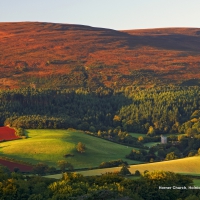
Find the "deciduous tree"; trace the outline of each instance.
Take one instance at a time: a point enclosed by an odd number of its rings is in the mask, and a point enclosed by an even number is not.
[[[77,151],[81,153],[85,152],[86,148],[86,145],[81,142],[79,142],[76,147]]]

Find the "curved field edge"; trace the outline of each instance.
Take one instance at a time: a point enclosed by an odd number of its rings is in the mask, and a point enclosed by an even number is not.
[[[30,165],[25,163],[20,163],[16,161],[7,160],[3,158],[0,157],[0,165],[6,166],[10,171],[12,171],[16,169],[19,169],[21,173],[22,172],[28,172],[32,171],[33,167],[33,166]]]
[[[100,164],[102,162],[121,159],[128,162],[130,164],[139,163],[139,162],[126,159],[125,160],[125,156],[131,152],[131,148],[123,145],[118,144],[99,138],[91,136],[86,134],[81,131],[72,130],[42,129],[33,129],[29,130],[26,130],[28,139],[24,139],[0,143],[0,156],[5,156],[17,160],[27,162],[32,164],[36,164],[40,162],[43,162],[51,166],[57,167],[57,161],[61,160],[65,160],[69,162],[73,165],[75,169],[85,168],[89,168],[98,167]],[[83,142],[86,146],[86,152],[82,154],[77,152],[75,147],[78,142]],[[65,158],[64,155],[67,154],[74,154],[74,156]]]
[[[179,159],[175,160],[158,162],[152,163],[143,164],[135,165],[131,165],[130,168],[131,173],[133,173],[137,170],[141,171],[139,172],[143,172],[146,170],[150,171],[157,170],[171,171],[176,173],[195,174],[200,174],[200,156],[194,156],[196,157],[191,157]]]
[[[196,157],[192,157],[174,160],[168,161],[159,162],[143,164],[134,165],[130,165],[129,170],[133,175],[137,169],[138,170],[143,173],[145,170],[152,171],[156,170],[171,171],[177,173],[192,175],[199,175],[200,173],[200,156],[194,156]],[[115,167],[113,168],[97,169],[81,171],[78,171],[76,172],[86,176],[100,175],[108,172],[116,172],[120,171],[121,167]],[[50,175],[46,177],[59,179],[63,176],[60,174],[56,174],[54,175]]]

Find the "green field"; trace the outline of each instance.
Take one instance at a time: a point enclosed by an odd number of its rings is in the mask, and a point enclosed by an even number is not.
[[[200,156],[195,156],[197,157],[192,157],[180,159],[175,160],[167,161],[152,163],[142,164],[134,165],[130,165],[129,170],[133,175],[137,169],[138,170],[141,172],[144,172],[145,170],[152,171],[156,170],[171,171],[176,173],[194,175],[199,175],[200,173],[200,166],[199,168],[200,160]],[[81,171],[78,171],[76,172],[86,176],[100,175],[108,172],[115,172],[120,171],[121,167],[115,167],[113,168],[97,169]],[[59,179],[63,176],[60,174],[56,174],[54,175],[50,175],[46,177],[52,178]],[[200,183],[200,179],[194,179],[194,185],[197,185],[197,187]]]
[[[200,188],[200,179],[193,179],[194,185],[195,186],[199,186]]]
[[[168,161],[159,162],[142,164],[134,165],[130,165],[129,169],[132,174],[134,174],[136,170],[139,170],[140,172],[144,172],[145,170],[152,171],[156,170],[171,171],[176,173],[194,175],[200,175],[200,156],[194,156],[196,157],[191,157],[180,159]],[[107,172],[115,172],[120,171],[121,167],[113,167],[115,168],[98,169],[82,171],[78,171],[78,173],[80,173],[84,175],[85,176],[99,175],[103,174]],[[59,179],[62,176],[59,174],[57,175],[51,175],[47,177],[55,178]],[[200,179],[194,179],[194,183],[198,185],[200,183]]]
[[[137,138],[141,136],[146,136],[146,134],[138,133],[129,133],[129,135],[131,135],[133,137]]]
[[[160,142],[147,142],[149,143],[144,143],[144,146],[150,147],[155,146],[158,144],[160,144]],[[146,134],[136,133],[129,133],[131,136],[137,138],[141,136],[146,136]]]
[[[0,143],[0,156],[5,156],[11,158],[28,162],[34,164],[41,162],[47,163],[50,166],[57,166],[57,160],[65,160],[73,164],[75,168],[84,168],[97,167],[101,162],[114,160],[121,159],[130,163],[140,163],[136,161],[132,161],[125,159],[125,155],[129,154],[132,148],[122,145],[107,141],[93,136],[87,135],[80,131],[60,130],[34,129],[36,130],[27,130],[28,139],[24,139]],[[85,153],[81,154],[76,151],[75,147],[78,142],[81,142],[85,144],[87,149]],[[65,158],[62,156],[69,153],[74,154],[74,157]]]
[[[161,142],[148,142],[150,143],[145,143],[144,146],[151,147],[158,145],[156,144],[161,144]]]
[[[158,162],[152,163],[143,164],[135,165],[131,165],[130,170],[133,174],[135,171],[136,170],[140,170],[138,171],[142,172],[146,170],[150,171],[157,170],[171,171],[176,173],[195,174],[200,174],[200,156],[196,156],[194,157],[189,157],[175,160]]]
[[[136,170],[140,170],[138,171],[143,172],[146,170],[151,171],[158,170],[171,171],[177,173],[185,174],[196,175],[200,174],[200,156],[194,156],[196,157],[191,157],[180,159],[175,160],[158,162],[152,163],[141,164],[135,165],[131,165],[129,169],[132,174],[135,173]],[[96,170],[84,171],[80,172],[85,175],[99,175],[103,173],[115,171],[119,171],[120,169],[120,167],[115,167],[117,168],[98,169]]]

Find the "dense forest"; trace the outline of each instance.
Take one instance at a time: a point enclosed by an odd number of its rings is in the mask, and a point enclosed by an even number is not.
[[[200,112],[199,108],[200,102],[200,91],[198,86],[183,87],[177,86],[148,88],[140,87],[126,87],[119,89],[113,89],[100,87],[96,90],[84,89],[83,88],[67,90],[38,89],[28,88],[12,90],[1,90],[0,95],[0,107],[1,115],[0,121],[1,125],[8,125],[15,128],[32,129],[62,129],[73,128],[85,131],[88,134],[133,147],[140,148],[140,150],[133,149],[125,158],[147,162],[169,160],[191,156],[199,155],[200,143]],[[160,145],[150,148],[144,145],[149,142],[160,142],[160,134],[171,134],[168,138],[168,145]],[[145,135],[136,139],[130,134],[131,132],[141,133]],[[179,136],[178,137],[177,133],[186,135]],[[24,134],[18,134],[20,137]]]
[[[31,128],[74,128],[92,132],[113,130],[118,129],[129,132],[137,132],[152,135],[168,133],[182,133],[191,132],[200,133],[200,123],[199,119],[200,115],[199,109],[200,101],[200,91],[198,86],[188,87],[171,86],[165,87],[145,88],[132,86],[114,90],[100,87],[94,91],[90,91],[90,89],[59,90],[43,89],[35,89],[31,88],[11,90],[0,90],[0,124],[10,125],[14,127]]]

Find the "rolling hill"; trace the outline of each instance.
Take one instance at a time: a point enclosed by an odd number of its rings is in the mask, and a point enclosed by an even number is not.
[[[87,135],[80,131],[66,130],[60,130],[56,129],[52,130],[48,129],[33,129],[31,130],[27,130],[28,139],[17,140],[13,141],[9,141],[5,143],[0,143],[0,156],[14,159],[15,161],[17,160],[33,164],[36,164],[40,162],[43,162],[51,166],[57,167],[57,162],[60,160],[65,160],[73,164],[75,169],[82,168],[98,167],[101,163],[113,160],[117,160],[121,159],[131,164],[136,163],[140,163],[142,162],[125,159],[125,156],[130,152],[130,148],[126,146],[118,144],[99,138]],[[82,154],[76,151],[76,146],[78,142],[83,142],[86,146],[86,152]],[[75,156],[64,157],[65,154],[72,154]]]
[[[199,176],[200,172],[199,167],[199,163],[200,157],[198,156],[194,156],[196,157],[191,157],[180,159],[168,161],[159,162],[151,163],[140,164],[134,165],[130,165],[129,170],[133,175],[137,169],[138,170],[142,173],[146,170],[150,171],[159,170],[167,171],[171,171],[175,173],[186,174],[190,175]],[[112,168],[97,169],[82,171],[78,171],[78,173],[85,175],[83,176],[88,176],[99,175],[112,172],[119,172],[121,168],[122,167],[114,167]],[[56,175],[51,175],[47,177],[52,178],[60,179],[62,175],[60,174],[54,174]]]
[[[56,88],[87,87],[94,88],[102,86],[105,87],[117,87],[133,85],[149,85],[149,86],[170,84],[189,85],[199,85],[200,81],[200,29],[196,28],[170,28],[139,30],[126,30],[122,31],[78,25],[35,22],[17,22],[15,23],[0,23],[0,40],[1,44],[0,49],[0,88],[3,89],[26,87],[42,88],[47,87]]]
[[[171,171],[177,173],[187,174],[194,175],[198,175],[200,172],[198,165],[200,157],[198,156],[194,157],[192,157],[174,160],[161,162],[150,163],[135,165],[131,165],[129,169],[131,173],[133,173],[134,174],[136,170],[140,170],[138,171],[143,172],[146,170],[151,171],[158,170]],[[87,171],[79,172],[85,175],[92,174],[99,175],[103,173],[109,172],[118,171],[122,168],[119,167],[115,167],[117,168],[113,168],[101,169],[93,170],[86,172]]]

